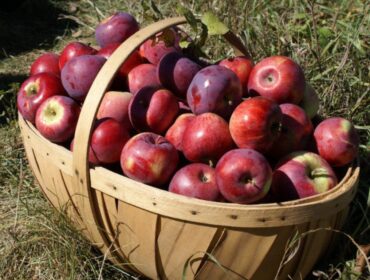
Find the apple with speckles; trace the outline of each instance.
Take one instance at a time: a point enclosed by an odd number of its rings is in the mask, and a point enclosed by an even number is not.
[[[277,167],[273,174],[272,189],[273,195],[280,201],[285,201],[308,197],[328,191],[338,183],[336,175],[327,161],[315,153],[304,151],[298,151],[290,154],[280,161],[277,165]]]
[[[55,75],[59,77],[60,76],[59,59],[59,55],[56,54],[51,52],[47,52],[38,57],[32,64],[30,70],[30,76],[40,73],[47,72]]]
[[[255,202],[261,200],[269,192],[272,179],[272,170],[266,158],[260,153],[251,149],[234,149],[223,155],[217,164],[216,169],[216,181],[221,193],[226,200],[237,203],[246,204]]]
[[[35,123],[36,112],[40,105],[48,98],[55,95],[66,95],[66,93],[59,78],[53,74],[49,73],[39,73],[30,77],[23,82],[17,94],[17,107],[19,111],[24,118],[32,123]]]
[[[179,159],[178,153],[175,147],[162,136],[149,132],[143,132],[133,137],[127,142],[122,151],[120,161],[122,170],[125,175],[130,178],[140,182],[157,186],[161,186],[168,182],[175,171],[176,170]]]
[[[359,137],[353,124],[348,120],[338,117],[333,117],[324,120],[315,128],[314,137],[319,154],[334,167],[340,167],[350,163],[358,156],[359,141]]]
[[[235,57],[224,59],[219,62],[219,65],[227,68],[233,71],[238,77],[241,83],[243,92],[243,96],[248,96],[248,79],[254,64],[252,60],[249,58],[245,56],[238,56],[236,57]]]
[[[139,24],[133,16],[128,13],[122,12],[116,12],[116,13],[107,18],[100,22],[95,31],[95,36],[96,40],[100,47],[104,47],[110,44],[115,43],[121,43],[137,31],[139,30]]]
[[[169,191],[175,193],[190,197],[211,201],[219,201],[221,196],[220,192],[217,186],[215,172],[214,168],[202,163],[194,163],[187,165],[177,171],[173,177],[169,185]]]
[[[181,151],[183,150],[182,145],[183,147],[183,139],[184,133],[188,125],[195,117],[195,115],[191,113],[186,113],[179,115],[175,121],[167,131],[165,135],[165,138],[174,145],[177,150]]]
[[[36,127],[41,134],[42,135],[49,140],[56,143],[61,143],[65,142],[69,140],[73,137],[77,124],[78,118],[81,110],[79,104],[75,102],[71,97],[55,95],[45,100],[40,106],[37,111],[35,119]]]
[[[157,72],[157,68],[155,65],[151,64],[140,64],[132,69],[128,74],[127,77],[127,81],[129,89],[129,90],[132,94],[136,94],[139,90],[145,87],[161,87],[160,83],[158,80],[156,72]]]
[[[305,79],[303,71],[299,65],[290,58],[283,56],[273,56],[264,59],[257,63],[253,68],[250,74],[248,82],[248,91],[251,96],[259,95],[273,100],[279,104],[286,103],[291,103],[298,104],[302,100],[305,87]]]
[[[260,96],[246,99],[239,105],[236,108],[231,116],[229,125],[232,138],[239,148],[247,148],[254,149],[264,154],[266,154],[280,135],[282,116],[281,110],[278,104],[271,100]]]
[[[62,51],[59,58],[59,67],[61,71],[67,62],[73,58],[78,56],[85,55],[95,55],[97,52],[97,50],[88,45],[85,44],[80,42],[72,42],[68,44],[67,44]]]
[[[187,102],[193,113],[197,115],[208,112],[211,112],[219,115],[226,120],[228,120],[233,111],[242,100],[242,88],[240,80],[233,71],[222,66],[216,65],[211,65],[197,72],[189,86],[187,93]]]
[[[182,143],[182,147],[184,155],[190,162],[199,162],[216,164],[217,160],[226,152],[235,147],[229,131],[228,123],[218,115],[213,113],[204,113],[197,116],[189,122],[183,134]]]

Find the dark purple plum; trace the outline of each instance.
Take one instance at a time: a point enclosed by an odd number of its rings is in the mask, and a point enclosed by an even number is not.
[[[96,40],[100,47],[104,47],[110,44],[115,43],[121,43],[137,31],[139,30],[139,25],[136,20],[133,16],[127,13],[123,12],[117,12],[109,17],[103,20],[97,27],[95,31]]]
[[[78,101],[83,101],[85,98],[95,78],[102,67],[106,61],[105,57],[93,55],[83,55],[81,56],[75,57],[68,61],[63,68],[61,73],[61,77],[62,83],[68,94],[73,98]]]
[[[150,131],[159,134],[164,133],[171,125],[175,120],[179,111],[179,107],[177,99],[169,90],[152,87],[144,87],[135,94],[132,98],[129,105],[129,118],[132,125],[137,131]]]
[[[180,54],[176,52],[172,52],[163,56],[159,63],[157,67],[157,73],[158,79],[162,85],[166,88],[170,89],[173,93],[182,98],[186,98],[186,93],[189,86],[193,78],[196,74],[201,68],[198,64]]]
[[[222,66],[216,65],[211,65],[199,71],[194,77],[187,91],[187,102],[193,113],[197,115],[207,112],[211,112],[219,115],[226,119],[228,119],[237,105],[242,101],[242,95],[243,93],[241,83],[239,79],[234,72]]]
[[[181,52],[181,49],[179,45],[180,38],[176,31],[172,29],[166,29],[166,30],[154,36],[155,37],[144,42],[141,48],[141,52],[144,57],[151,63],[157,65],[163,56],[169,53],[174,52]]]
[[[160,87],[160,84],[158,80],[156,72],[157,72],[157,68],[155,65],[151,64],[140,64],[132,69],[127,75],[127,79],[129,90],[132,94],[136,94],[140,89],[147,86],[152,87]]]

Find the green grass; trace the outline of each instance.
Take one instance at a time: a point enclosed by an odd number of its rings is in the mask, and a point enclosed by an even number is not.
[[[26,7],[11,14],[0,13],[0,40],[5,43],[0,46],[0,223],[0,279],[130,279],[125,273],[103,261],[103,257],[92,248],[89,243],[70,227],[65,217],[52,209],[40,192],[27,165],[16,121],[15,96],[20,83],[27,77],[31,62],[41,53],[47,51],[60,51],[68,41],[77,40],[94,44],[93,29],[101,19],[117,10],[127,11],[133,14],[144,26],[158,18],[174,16],[179,1],[154,1],[162,15],[155,12],[148,1],[83,0],[79,1],[39,1],[26,1]],[[293,0],[271,1],[214,0],[210,1],[183,1],[184,5],[198,15],[211,10],[239,35],[246,44],[255,61],[270,55],[279,54],[290,56],[302,65],[306,76],[318,93],[321,101],[320,114],[324,116],[342,116],[354,122],[361,136],[360,160],[362,170],[358,193],[353,201],[349,217],[343,231],[347,233],[359,244],[370,244],[370,216],[369,212],[370,160],[370,58],[369,54],[370,30],[369,2],[356,0],[320,1],[303,1]],[[345,236],[330,256],[318,264],[312,278],[323,279],[366,279],[368,272],[364,272],[362,276],[355,270],[356,246]],[[205,50],[215,61],[233,53],[224,41],[213,36],[207,42]]]

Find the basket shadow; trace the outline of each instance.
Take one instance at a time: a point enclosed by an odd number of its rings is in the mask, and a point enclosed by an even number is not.
[[[59,15],[68,13],[67,11],[60,8],[48,0],[14,0],[12,1],[1,1],[0,6],[0,59],[36,48],[48,48],[52,47],[56,38],[63,35],[66,29],[77,27],[74,21],[66,19],[59,19]]]

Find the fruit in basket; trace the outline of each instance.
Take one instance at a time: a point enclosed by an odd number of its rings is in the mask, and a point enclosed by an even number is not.
[[[229,122],[231,137],[239,148],[247,148],[254,149],[262,153],[266,153],[269,151],[273,144],[280,135],[282,116],[281,110],[278,104],[271,100],[264,97],[253,97],[243,101],[234,111],[230,119],[230,124]]]
[[[98,121],[95,127],[91,137],[91,141],[90,146],[93,152],[99,163],[108,164],[112,163],[119,162],[122,149],[130,137],[127,127],[123,124],[113,119],[109,118],[105,118]]]
[[[233,71],[238,77],[242,85],[243,95],[244,96],[248,96],[248,86],[247,88],[249,76],[254,64],[253,65],[253,61],[249,58],[244,56],[237,56],[239,57],[234,57],[221,60],[219,63],[219,65],[227,68]]]
[[[208,112],[215,113],[226,119],[228,119],[237,105],[242,101],[242,91],[241,82],[234,72],[224,67],[217,65],[213,65],[202,69],[195,75],[187,91],[187,102],[193,113],[197,115]]]
[[[122,12],[116,12],[116,13],[100,22],[95,31],[95,36],[96,40],[100,47],[104,47],[110,44],[115,43],[121,43],[137,31],[139,30],[139,24],[133,16],[128,13]]]
[[[126,127],[128,131],[131,130],[132,126],[129,119],[129,114],[128,112],[129,104],[132,98],[132,94],[128,92],[109,91],[105,93],[97,113],[97,119],[112,118],[121,123]]]
[[[78,42],[71,42],[65,46],[60,55],[59,62],[59,66],[60,70],[62,70],[65,64],[71,59],[78,56],[85,55],[93,55],[97,53],[97,50],[85,44]]]
[[[33,123],[35,123],[36,112],[40,105],[48,98],[55,95],[66,95],[66,93],[59,78],[53,74],[49,73],[40,73],[32,76],[25,80],[22,84],[18,92],[17,97],[17,106],[19,111],[25,119]]]
[[[305,87],[304,93],[303,94],[303,98],[299,105],[304,109],[308,117],[311,119],[316,116],[319,109],[319,102],[320,104],[319,98],[316,92],[310,84],[306,82]]]
[[[182,146],[184,155],[189,161],[194,162],[212,163],[215,164],[220,157],[226,152],[230,150],[235,146],[230,134],[227,122],[222,118],[216,114],[212,113],[203,113],[203,114],[196,116],[187,126],[183,135]]]
[[[279,104],[286,103],[291,103],[298,104],[302,100],[305,87],[305,79],[303,71],[300,66],[291,59],[284,56],[272,56],[262,60],[254,66],[250,74],[248,82],[248,90],[250,95],[260,95],[273,100]]]
[[[271,186],[272,174],[271,168],[268,162],[262,154],[252,149],[234,149],[223,155],[217,164],[216,169],[216,181],[220,191],[224,198],[229,201],[243,204],[255,202],[263,198],[268,192]]]
[[[165,137],[168,141],[172,143],[177,150],[182,151],[183,139],[184,133],[188,125],[195,117],[195,115],[190,113],[185,113],[180,115],[179,115],[175,121],[172,125],[167,131],[165,135]]]
[[[160,87],[160,84],[158,80],[156,72],[157,72],[156,66],[152,64],[140,64],[134,68],[128,73],[127,80],[129,90],[132,94],[136,94],[141,88],[146,87]]]
[[[91,144],[89,147],[88,155],[88,159],[89,163],[97,165],[101,163],[100,162],[97,158],[94,152],[91,147]],[[73,153],[74,147],[74,138],[71,142],[70,147],[70,149]]]
[[[337,167],[343,166],[353,161],[357,157],[359,144],[359,138],[354,126],[351,122],[343,118],[337,117],[333,117],[324,120],[317,126],[314,132],[314,136],[319,154],[331,165]]]
[[[149,39],[143,43],[141,50],[143,57],[147,59],[151,64],[157,65],[163,56],[169,53],[174,52],[181,52],[181,49],[179,45],[179,36],[174,29],[170,28],[157,34],[151,39]]]
[[[270,149],[269,154],[270,155],[277,159],[282,157],[294,151],[305,150],[308,142],[313,131],[313,126],[310,119],[302,108],[297,105],[289,103],[286,103],[279,106],[282,112],[282,120],[281,131],[279,136]]]
[[[75,57],[68,61],[63,68],[61,73],[61,77],[62,83],[68,94],[73,98],[78,101],[82,101],[85,99],[88,92],[95,78],[102,67],[107,60],[103,57],[95,55],[83,55],[81,56]]]
[[[59,77],[60,76],[59,61],[59,55],[49,52],[43,54],[36,59],[32,64],[30,70],[30,76],[40,73],[47,72],[55,75]]]
[[[337,184],[337,177],[327,161],[315,153],[303,151],[299,151],[290,154],[279,162],[276,169],[273,174],[272,191],[275,197],[280,201],[293,200],[293,199],[304,198],[328,191]]]
[[[159,63],[157,67],[157,73],[158,79],[162,85],[170,90],[175,94],[181,98],[186,99],[187,90],[193,78],[196,74],[201,68],[199,65],[188,58],[185,57],[181,54],[176,52],[172,52],[163,56]]]
[[[53,142],[58,143],[62,143],[69,140],[73,137],[76,127],[80,111],[80,107],[72,98],[65,96],[56,95],[49,98],[44,101],[40,106],[37,111],[35,120],[36,126],[40,133],[46,138]]]
[[[133,127],[138,131],[150,131],[159,134],[164,133],[171,125],[177,117],[179,110],[178,102],[176,98],[169,90],[150,87],[144,87],[137,92],[130,101],[129,108],[129,118]]]
[[[120,75],[126,78],[126,77],[131,70],[142,63],[142,59],[138,51],[134,51],[121,66],[118,71],[119,75]],[[112,43],[103,48],[102,48],[98,51],[97,55],[103,56],[104,58],[108,59],[111,55],[120,45],[120,43]]]
[[[194,163],[185,166],[177,171],[174,175],[169,185],[169,191],[175,193],[187,196],[205,200],[214,201],[218,201],[220,198],[220,192],[218,188],[216,183],[215,170],[211,167],[205,164],[199,163]]]
[[[161,186],[169,181],[176,169],[179,160],[178,153],[174,146],[162,136],[149,132],[145,132],[136,135],[127,142],[122,151],[120,163],[124,174],[130,178],[143,183],[151,184],[155,186]]]

